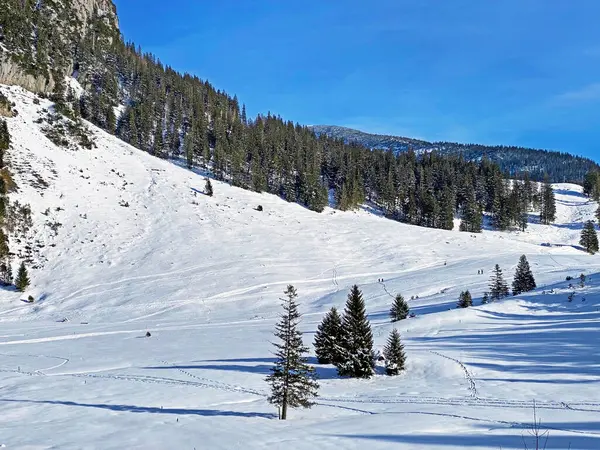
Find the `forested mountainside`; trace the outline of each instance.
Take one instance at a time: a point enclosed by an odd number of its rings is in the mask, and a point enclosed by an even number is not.
[[[485,158],[475,161],[452,154],[373,151],[366,146],[322,134],[316,135],[311,129],[269,114],[250,119],[238,99],[214,88],[210,83],[188,74],[180,74],[121,37],[115,5],[109,0],[0,0],[1,83],[16,84],[51,97],[58,112],[75,120],[82,117],[127,142],[158,157],[183,160],[190,167],[210,168],[216,178],[244,188],[277,194],[291,202],[298,202],[315,211],[322,211],[332,196],[340,210],[353,209],[367,199],[382,208],[390,218],[418,225],[451,229],[455,214],[461,214],[470,232],[480,229],[482,211],[490,211],[498,228],[522,227],[523,216],[529,207],[542,199],[533,185],[508,184],[498,165]],[[56,137],[65,132],[64,127],[52,135],[55,142],[68,141]],[[76,79],[79,84],[67,83],[67,79]],[[82,145],[91,145],[82,137]]]
[[[499,165],[502,171],[512,177],[528,172],[532,180],[542,181],[547,174],[551,182],[572,182],[581,184],[586,173],[593,170],[600,170],[600,166],[593,160],[561,152],[543,150],[512,146],[492,146],[476,144],[466,144],[450,142],[431,142],[399,136],[372,134],[345,127],[325,125],[319,125],[311,127],[316,134],[341,139],[348,143],[353,142],[372,149],[390,149],[395,152],[402,152],[411,149],[417,153],[434,151],[444,155],[455,155],[462,154],[466,160],[477,161],[484,157],[488,158]]]

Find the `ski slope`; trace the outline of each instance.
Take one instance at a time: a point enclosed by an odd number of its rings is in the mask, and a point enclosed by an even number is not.
[[[555,225],[530,224],[526,232],[472,234],[415,227],[388,220],[366,210],[345,212],[328,209],[320,215],[270,195],[242,190],[214,181],[214,197],[203,196],[204,176],[143,153],[90,125],[98,148],[69,150],[56,147],[44,135],[35,121],[50,102],[33,103],[34,96],[17,87],[0,87],[17,105],[18,116],[7,120],[13,143],[9,158],[19,190],[9,197],[32,206],[34,226],[31,234],[40,268],[31,272],[32,286],[23,295],[7,289],[0,293],[0,445],[21,449],[191,449],[274,448],[515,449],[533,445],[528,433],[535,399],[543,428],[551,431],[546,449],[600,449],[600,346],[600,257],[586,254],[577,248],[582,222],[594,216],[597,205],[583,196],[579,185],[555,185],[558,213]],[[310,410],[292,410],[288,422],[276,421],[276,411],[267,402],[264,378],[272,364],[271,343],[281,295],[288,283],[297,287],[304,317],[302,327],[308,344],[323,315],[332,305],[342,308],[351,284],[362,288],[379,350],[392,328],[387,316],[393,294],[403,293],[417,317],[396,324],[406,346],[409,367],[399,378],[378,375],[369,380],[338,379],[333,366],[317,366],[321,387],[318,404]],[[460,292],[468,288],[479,306],[494,264],[499,263],[510,282],[520,255],[527,254],[539,288],[534,292],[466,310],[454,309]],[[585,287],[577,287],[574,302],[566,302],[571,290],[565,276],[590,275]],[[31,294],[37,299],[33,306],[20,301]],[[46,223],[61,223],[55,233]],[[11,249],[27,244],[11,242]]]

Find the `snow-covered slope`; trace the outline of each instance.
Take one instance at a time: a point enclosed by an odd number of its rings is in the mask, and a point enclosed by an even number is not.
[[[9,156],[19,190],[10,197],[32,205],[39,270],[32,271],[33,306],[21,302],[18,292],[0,291],[0,443],[10,448],[363,448],[442,449],[475,448],[523,448],[523,428],[531,419],[534,398],[545,427],[551,429],[548,449],[600,449],[599,409],[600,353],[598,346],[600,294],[600,259],[576,248],[582,221],[592,217],[597,205],[589,202],[575,185],[556,185],[558,216],[556,225],[531,224],[526,232],[471,234],[414,227],[387,220],[367,211],[314,213],[270,195],[253,193],[213,181],[215,196],[203,196],[204,176],[143,153],[91,126],[97,149],[64,150],[49,142],[35,121],[48,103],[34,104],[32,95],[18,88],[0,87],[17,104],[18,116],[7,121],[14,144]],[[397,324],[407,348],[408,370],[399,377],[377,376],[370,380],[341,380],[332,366],[318,366],[322,396],[312,410],[294,410],[286,424],[273,419],[275,411],[266,401],[264,377],[270,369],[272,329],[279,312],[279,297],[290,282],[299,289],[307,344],[326,309],[343,305],[350,285],[357,283],[363,290],[373,325],[377,348],[381,348],[392,326],[387,319],[392,294],[403,293],[417,317]],[[460,311],[453,308],[461,290],[470,289],[478,306],[494,264],[499,263],[510,279],[520,255],[527,254],[540,288],[534,292],[497,303]],[[569,304],[567,274],[576,277],[583,272],[592,277]],[[148,330],[152,333],[151,339],[137,339]],[[56,233],[47,223],[60,223]]]

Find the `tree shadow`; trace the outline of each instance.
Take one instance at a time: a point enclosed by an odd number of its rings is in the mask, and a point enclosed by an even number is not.
[[[149,370],[165,370],[170,369],[193,370],[203,370],[228,371],[250,373],[264,375],[270,374],[276,360],[272,358],[239,358],[215,360],[206,360],[194,361],[194,364],[162,366],[148,366],[143,368]],[[307,363],[314,367],[318,378],[321,379],[331,379],[338,378],[337,369],[330,365],[320,365],[315,357],[310,356]],[[201,364],[203,363],[212,363],[210,364]]]
[[[272,419],[278,417],[274,414],[270,413],[244,412],[223,410],[203,409],[164,408],[158,407],[148,407],[132,405],[116,404],[104,404],[82,403],[69,401],[47,400],[31,400],[9,399],[0,399],[0,402],[29,403],[36,404],[44,404],[70,406],[89,408],[95,408],[123,412],[158,414],[185,415],[209,416],[220,416],[254,418],[263,418]]]
[[[458,448],[476,447],[481,448],[521,448],[524,439],[518,434],[514,435],[479,434],[475,435],[440,434],[436,433],[431,435],[419,434],[379,434],[333,435],[334,437],[355,440],[366,440],[402,444],[417,445],[421,448],[430,448],[434,446],[444,446]],[[564,450],[568,448],[587,449],[600,448],[600,437],[576,435],[577,436],[551,435],[547,441],[546,449]],[[526,442],[530,437],[526,435]]]

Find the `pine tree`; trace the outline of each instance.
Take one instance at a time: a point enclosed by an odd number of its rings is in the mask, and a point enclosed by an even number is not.
[[[11,264],[10,260],[7,256],[0,264],[0,284],[7,286],[13,284],[13,277]]]
[[[409,312],[409,306],[401,294],[397,294],[394,300],[390,313],[391,321],[394,322],[401,320],[407,319]]]
[[[336,365],[340,376],[344,376],[358,378],[370,378],[373,373],[374,366],[373,343],[373,338],[370,324],[366,315],[365,304],[360,290],[357,285],[354,285],[349,293],[342,321],[342,332],[340,361]]]
[[[402,345],[399,333],[395,328],[391,333],[384,348],[383,353],[385,359],[386,371],[387,375],[398,375],[401,371],[405,369],[406,357],[403,344]]]
[[[22,262],[18,270],[17,277],[15,281],[15,285],[18,291],[23,292],[26,290],[30,283],[30,279],[29,279],[27,270],[24,262]]]
[[[300,407],[309,408],[314,404],[312,399],[317,396],[318,384],[315,379],[314,368],[308,365],[306,355],[308,348],[303,345],[301,332],[297,330],[301,316],[296,302],[297,294],[296,289],[290,284],[285,292],[286,298],[282,300],[283,313],[276,327],[275,336],[281,341],[274,344],[276,350],[275,354],[277,358],[271,374],[266,377],[271,389],[271,394],[267,400],[272,404],[277,405],[280,409],[280,419],[284,421],[287,417],[287,409]]]
[[[342,320],[336,308],[332,307],[330,311],[325,316],[319,325],[314,340],[315,351],[319,364],[327,364],[339,362],[339,357],[340,351],[339,347],[342,334]]]
[[[498,264],[495,264],[494,272],[490,280],[490,300],[498,300],[503,298],[509,295],[509,291],[508,286],[503,277],[502,272]]]
[[[462,291],[459,297],[459,300],[457,304],[457,307],[461,308],[465,308],[473,306],[472,297],[469,291]]]
[[[212,183],[211,182],[209,178],[206,178],[205,181],[205,194],[208,196],[212,197],[214,192],[213,191]]]
[[[599,246],[597,233],[593,222],[590,220],[586,222],[582,231],[579,243],[588,253],[593,254],[599,250]]]
[[[555,221],[556,209],[554,192],[552,186],[548,181],[547,176],[542,186],[541,192],[540,221],[544,224],[549,224]]]
[[[526,256],[522,255],[520,258],[518,265],[516,269],[514,279],[512,285],[513,295],[517,295],[522,293],[531,291],[536,288],[536,284],[528,262]]]
[[[490,300],[489,301],[489,296],[488,292],[485,292],[482,298],[482,304],[488,304]]]

